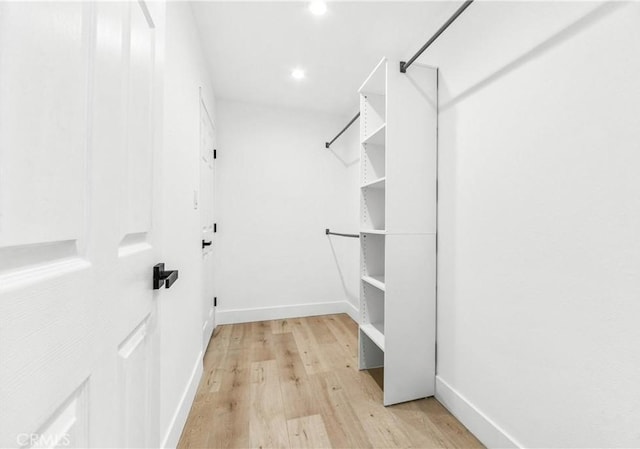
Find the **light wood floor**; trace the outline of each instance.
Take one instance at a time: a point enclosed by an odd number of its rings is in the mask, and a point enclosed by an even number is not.
[[[382,370],[372,372],[358,371],[357,348],[357,325],[346,314],[218,326],[204,358],[204,374],[178,448],[383,448],[479,448],[483,447],[447,410],[432,398],[405,403],[385,408],[382,404],[381,382]]]

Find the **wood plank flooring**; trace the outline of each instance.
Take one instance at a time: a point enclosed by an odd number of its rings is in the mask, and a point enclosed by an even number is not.
[[[357,324],[344,314],[218,326],[204,358],[204,374],[179,444],[178,449],[195,448],[483,448],[482,444],[433,398],[419,400],[388,407],[382,405],[382,370],[359,371],[357,356]]]

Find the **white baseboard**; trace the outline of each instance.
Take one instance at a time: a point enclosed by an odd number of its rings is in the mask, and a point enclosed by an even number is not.
[[[345,313],[346,313],[357,323],[359,323],[360,317],[359,310],[357,306],[348,301],[344,301],[345,305]]]
[[[203,373],[203,352],[200,352],[197,359],[189,381],[183,394],[166,433],[161,446],[164,449],[175,449],[179,442],[180,437],[186,423],[187,418],[196,395],[198,386]]]
[[[522,448],[523,446],[510,436],[501,428],[481,411],[439,376],[436,376],[436,390],[435,397],[441,403],[488,448]]]
[[[216,325],[241,323],[270,320],[332,314],[343,313],[347,313],[353,318],[357,319],[358,313],[356,308],[347,301],[337,301],[334,302],[303,304],[288,306],[281,306],[258,308],[245,309],[225,310],[216,311]]]

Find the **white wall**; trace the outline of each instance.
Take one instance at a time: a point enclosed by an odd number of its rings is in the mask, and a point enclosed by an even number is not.
[[[231,101],[220,100],[217,107],[218,125],[218,156],[216,168],[216,215],[218,219],[218,233],[216,237],[217,323],[223,323],[349,311],[345,300],[357,305],[358,287],[358,239],[325,236],[325,228],[350,233],[358,233],[358,149],[354,142],[357,126],[333,145],[331,151],[324,149],[324,142],[332,137],[346,124],[348,118],[307,111],[291,110]]]
[[[438,396],[489,446],[519,445],[526,447],[640,447],[640,237],[640,56],[640,4],[475,2],[420,60],[440,67],[439,227],[438,346]]]
[[[199,190],[200,112],[199,88],[203,88],[203,97],[211,114],[215,107],[210,80],[190,7],[187,3],[167,2],[164,107],[163,202],[163,261],[168,269],[179,269],[179,280],[160,297],[161,361],[161,405],[160,422],[164,447],[174,447],[177,443],[189,410],[202,371],[201,238],[199,210],[194,210],[194,191]]]

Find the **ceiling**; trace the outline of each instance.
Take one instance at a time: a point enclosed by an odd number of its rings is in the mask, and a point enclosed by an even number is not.
[[[353,115],[358,109],[357,89],[380,59],[385,56],[394,59],[406,59],[412,56],[418,49],[452,13],[459,6],[459,2],[397,1],[340,1],[328,2],[328,12],[322,16],[311,15],[306,1],[211,1],[192,4],[210,71],[216,96],[220,98],[320,111],[343,115]],[[291,77],[291,71],[297,67],[304,68],[306,75],[304,79],[296,80]]]

